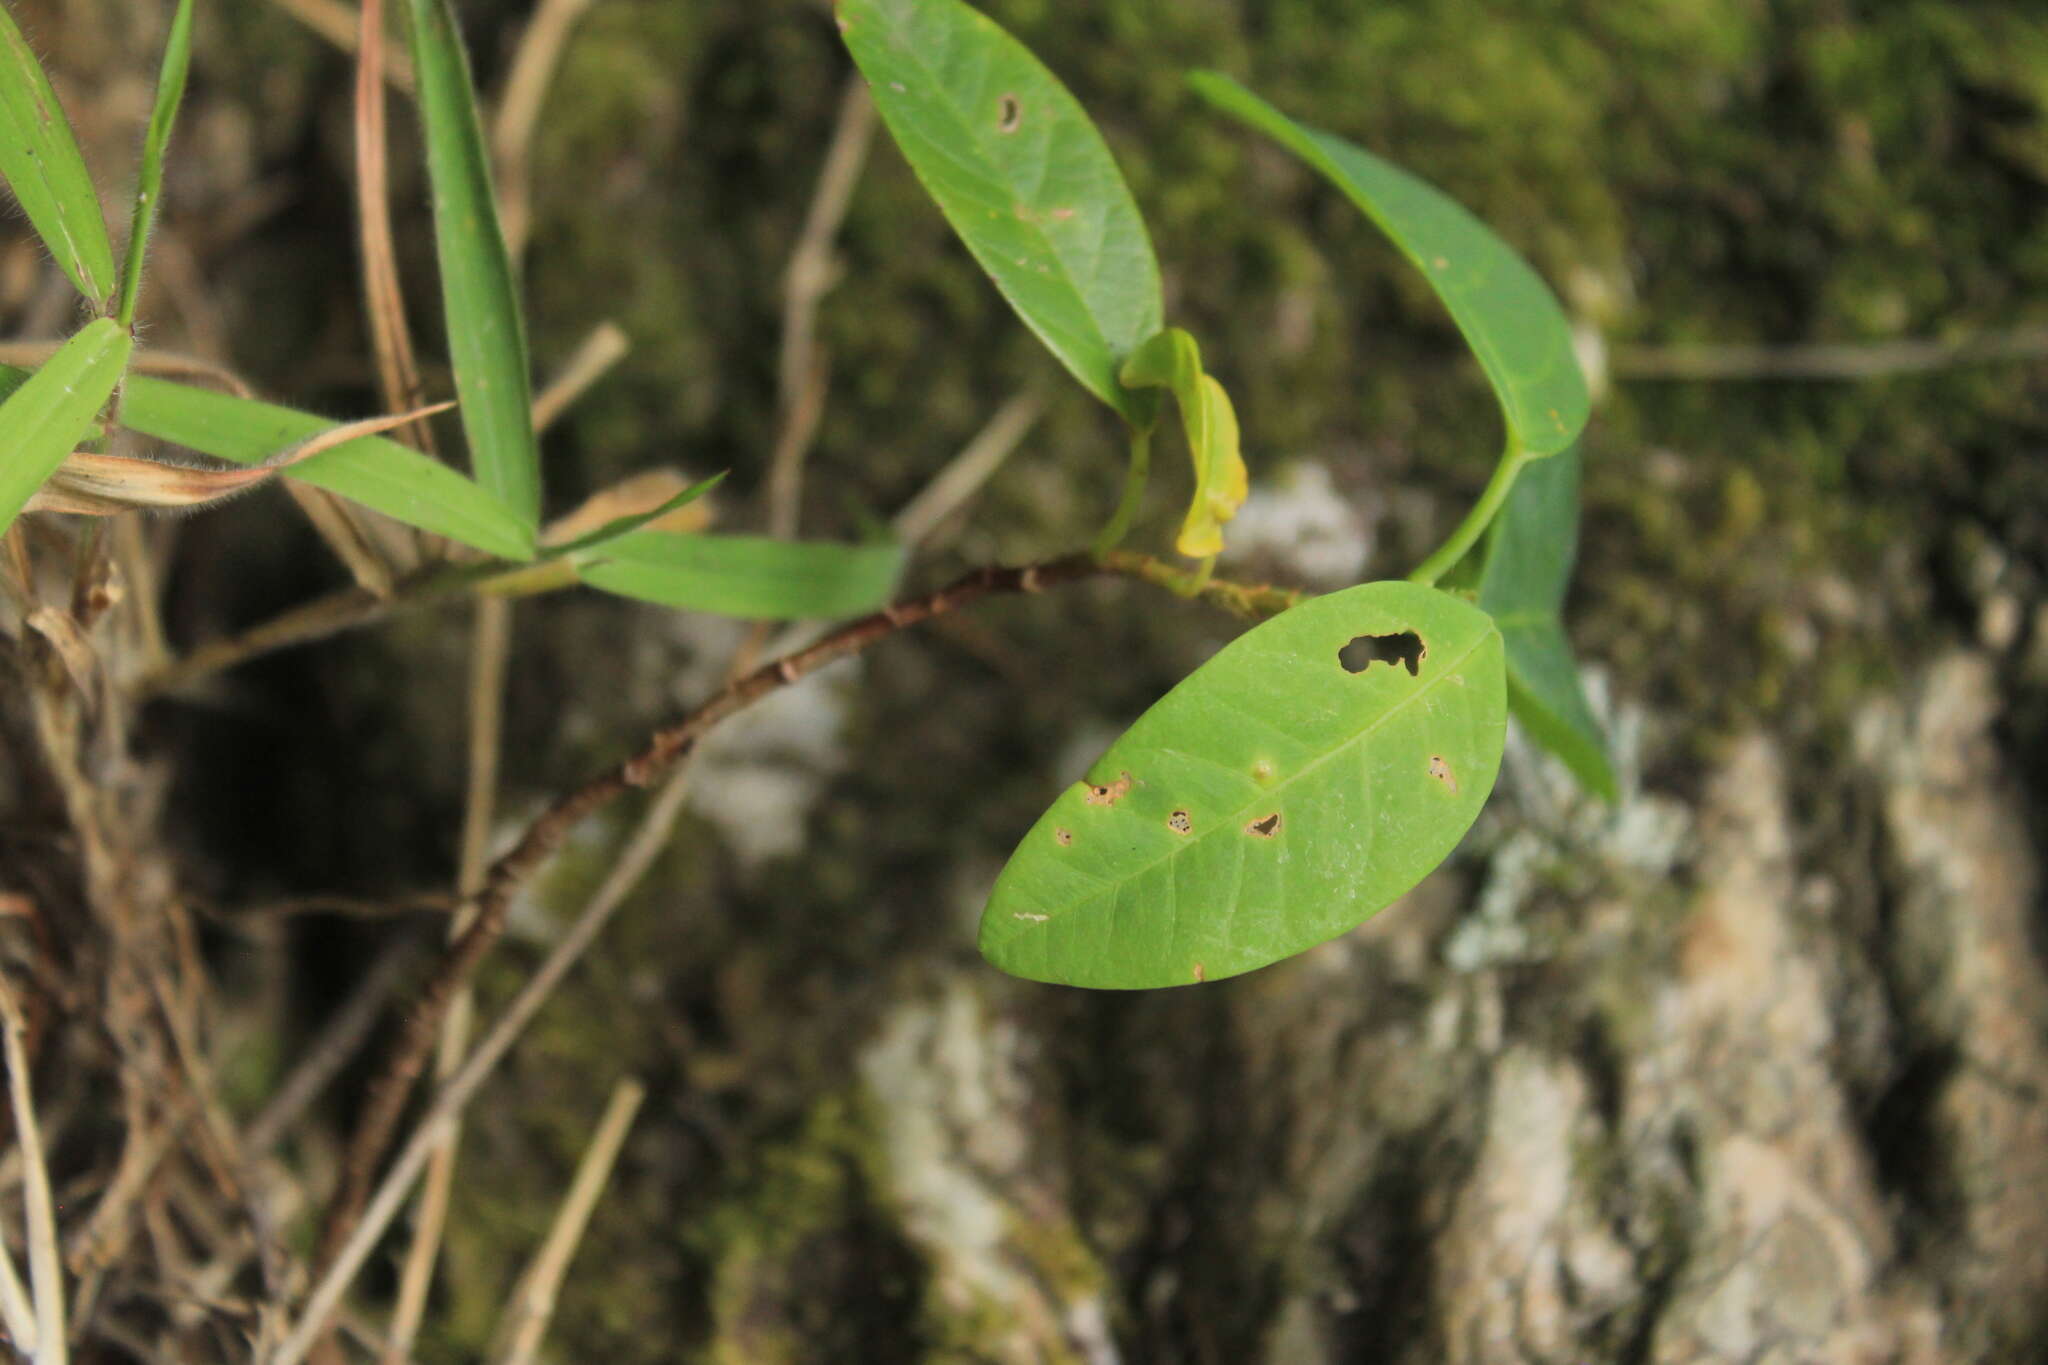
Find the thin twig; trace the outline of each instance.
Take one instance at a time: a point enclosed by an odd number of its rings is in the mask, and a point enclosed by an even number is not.
[[[537,395],[533,404],[533,418],[536,431],[545,432],[574,401],[629,352],[630,343],[625,333],[614,322],[607,320],[599,324],[589,333],[557,375]]]
[[[500,935],[513,891],[544,864],[581,821],[625,792],[650,787],[717,724],[768,695],[841,658],[850,657],[905,628],[997,595],[1026,594],[1109,573],[1185,590],[1183,573],[1150,557],[1120,551],[1102,562],[1083,555],[1013,568],[984,567],[937,591],[883,609],[736,680],[680,721],[655,732],[637,754],[553,801],[492,866],[477,899],[476,917],[419,998],[369,1092],[344,1161],[343,1179],[330,1206],[323,1244],[335,1256],[350,1233],[407,1098],[433,1049],[442,1014]],[[1239,614],[1257,617],[1283,610],[1304,596],[1296,591],[1211,580],[1195,597]]]
[[[853,76],[843,91],[833,135],[798,238],[785,272],[777,391],[784,420],[768,472],[771,535],[785,539],[794,534],[795,512],[793,491],[800,478],[800,467],[812,441],[823,398],[823,371],[815,332],[819,304],[835,283],[834,241],[845,218],[872,140],[875,112],[863,78]]]
[[[531,230],[531,148],[541,109],[573,24],[588,10],[593,0],[541,0],[521,39],[501,97],[490,137],[501,228],[511,257],[516,262],[523,253]]]
[[[469,898],[480,888],[487,867],[490,832],[496,806],[505,681],[510,645],[511,603],[486,597],[477,603],[471,653],[467,784],[459,860],[458,893]],[[460,1123],[451,1124],[446,1139],[435,1152],[420,1197],[414,1228],[382,1357],[385,1365],[405,1365],[423,1318],[449,1206],[460,1139]],[[436,1079],[446,1080],[469,1047],[474,996],[466,986],[458,992],[443,1021],[436,1065]],[[452,943],[467,929],[471,916],[466,908],[450,920],[449,937]]]
[[[1931,371],[1962,364],[2033,358],[2048,353],[2048,327],[2035,327],[1948,340],[1910,339],[1874,343],[1821,344],[1774,347],[1757,345],[1712,345],[1634,346],[1618,348],[1610,364],[1616,378],[1636,380],[1859,380]]]
[[[1042,400],[1026,392],[1008,399],[959,453],[892,519],[893,539],[905,547],[921,544],[989,479],[1029,433],[1043,411]]]
[[[337,0],[272,0],[275,5],[343,52],[353,55],[358,51],[357,13]],[[403,54],[393,54],[385,64],[384,78],[392,88],[408,94],[414,90],[414,78],[409,58]]]
[[[355,985],[347,999],[337,1008],[281,1085],[244,1130],[243,1146],[253,1156],[260,1156],[278,1144],[309,1105],[358,1052],[380,1018],[385,1005],[422,955],[416,944],[403,941],[386,950]]]
[[[502,1314],[498,1337],[504,1344],[495,1357],[500,1365],[531,1365],[553,1314],[560,1285],[646,1093],[643,1085],[633,1078],[619,1080],[543,1244],[519,1280]]]
[[[381,392],[387,409],[404,412],[419,406],[423,387],[406,320],[390,216],[386,103],[383,73],[391,58],[386,51],[383,0],[363,0],[359,17],[353,124],[357,181],[357,215],[364,274],[365,304]],[[434,452],[432,431],[424,421],[407,427],[399,438],[425,452]]]
[[[22,1150],[28,1255],[36,1321],[37,1365],[65,1365],[68,1359],[62,1266],[59,1252],[55,1215],[40,1130],[36,1119],[25,1044],[26,1022],[10,985],[0,973],[0,1032],[9,1079],[9,1093],[17,1140]]]
[[[491,1073],[562,979],[585,952],[665,848],[687,792],[687,766],[675,765],[608,875],[574,923],[458,1071],[445,1083],[309,1297],[297,1325],[287,1332],[268,1365],[296,1365],[320,1334],[341,1298],[404,1201],[444,1132]]]

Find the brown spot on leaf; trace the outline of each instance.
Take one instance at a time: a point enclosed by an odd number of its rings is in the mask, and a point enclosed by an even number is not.
[[[1132,776],[1127,771],[1121,773],[1117,780],[1107,785],[1091,785],[1086,796],[1086,804],[1093,805],[1112,806],[1120,799],[1129,792],[1134,783]]]
[[[1060,207],[1052,210],[1050,216],[1057,221],[1067,221],[1075,217],[1076,211],[1073,207]]]
[[[1459,789],[1457,780],[1448,761],[1440,755],[1433,755],[1430,759],[1428,769],[1430,776],[1445,786],[1451,794],[1456,795]]]
[[[1062,828],[1055,828],[1053,835],[1055,842],[1062,847],[1072,846],[1073,836],[1069,830]]]
[[[1253,779],[1263,785],[1272,781],[1275,775],[1274,765],[1268,760],[1261,759],[1254,762],[1251,769]]]
[[[1282,821],[1282,814],[1275,812],[1251,822],[1246,826],[1247,833],[1259,838],[1272,838],[1278,834]]]
[[[1195,983],[1200,983],[1206,980],[1206,970],[1204,964],[1200,962],[1193,963],[1192,978]]]
[[[1007,135],[1015,132],[1021,124],[1021,105],[1015,94],[1004,94],[999,101],[999,111],[998,132]]]
[[[1364,673],[1376,664],[1400,665],[1406,667],[1411,676],[1418,676],[1420,663],[1427,657],[1427,646],[1415,631],[1405,631],[1396,633],[1362,635],[1355,637],[1338,651],[1339,664],[1348,672],[1355,674]]]
[[[1191,818],[1187,810],[1181,809],[1172,812],[1167,821],[1168,828],[1177,834],[1186,835],[1191,831]]]

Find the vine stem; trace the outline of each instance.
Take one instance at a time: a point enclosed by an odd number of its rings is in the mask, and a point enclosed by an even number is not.
[[[1143,427],[1130,430],[1130,457],[1126,478],[1119,502],[1111,518],[1095,541],[1094,550],[1097,560],[1106,560],[1127,535],[1138,511],[1149,476],[1152,427]]]
[[[980,568],[935,591],[888,606],[736,679],[683,718],[652,733],[636,753],[552,801],[484,875],[468,928],[450,947],[431,981],[411,1007],[368,1092],[345,1156],[341,1181],[327,1210],[315,1277],[336,1262],[352,1234],[405,1105],[434,1048],[443,1015],[502,933],[512,894],[554,854],[579,823],[626,792],[649,788],[689,754],[711,728],[763,698],[842,658],[854,655],[906,628],[995,596],[1039,593],[1051,588],[1099,576],[1127,576],[1189,596],[1184,574],[1152,556],[1117,550],[1103,559],[1082,553],[1018,567]],[[1298,590],[1212,579],[1191,594],[1191,598],[1254,619],[1276,614],[1308,596]]]
[[[1409,576],[1409,581],[1425,586],[1434,586],[1443,575],[1458,564],[1479,540],[1504,504],[1522,467],[1535,458],[1511,440],[1479,498],[1454,530]]]

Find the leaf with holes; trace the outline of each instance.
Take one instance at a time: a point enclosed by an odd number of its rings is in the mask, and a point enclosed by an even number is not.
[[[1204,371],[1196,339],[1182,328],[1169,328],[1142,344],[1122,366],[1121,381],[1130,388],[1167,388],[1175,395],[1195,471],[1195,488],[1191,506],[1175,544],[1180,554],[1203,559],[1219,554],[1223,547],[1222,525],[1234,517],[1248,495],[1248,476],[1241,452],[1239,426],[1231,401],[1220,383]]]
[[[65,342],[39,369],[29,375],[0,402],[0,531],[5,531],[40,486],[69,455],[121,378],[132,347],[130,333],[111,318],[100,318],[89,323]]]
[[[1117,383],[1119,362],[1162,325],[1159,269],[1139,211],[1099,132],[1072,95],[1028,50],[989,19],[958,0],[837,0],[838,21],[848,49],[869,83],[883,121],[926,188],[974,256],[1029,327],[1085,386],[1136,425],[1149,425],[1156,404]]]
[[[1331,134],[1297,123],[1230,79],[1214,72],[1195,72],[1189,78],[1198,93],[1216,107],[1276,139],[1329,179],[1375,222],[1424,275],[1450,311],[1496,392],[1516,448],[1535,456],[1550,455],[1569,447],[1586,424],[1590,403],[1565,316],[1548,287],[1514,251],[1459,204],[1416,177]]]
[[[47,77],[11,16],[0,6],[0,169],[39,237],[81,293],[95,304],[102,302],[114,288],[115,274],[112,252],[97,192]]]
[[[1267,965],[1346,932],[1414,886],[1452,851],[1483,805],[1494,782],[1505,738],[1502,638],[1487,614],[1449,594],[1409,583],[1383,581],[1309,600],[1236,639],[1147,711],[1035,825],[1000,875],[980,924],[980,950],[1000,969],[1030,979],[1102,988],[1148,988],[1219,979]]]
[[[616,594],[670,606],[748,619],[825,619],[873,611],[885,603],[893,592],[902,568],[902,547],[886,542],[852,545],[823,542],[792,542],[762,537],[694,535],[640,529],[569,555],[584,583]]]
[[[1585,787],[1609,803],[1619,798],[1602,731],[1586,701],[1560,615],[1576,552],[1579,505],[1580,455],[1575,448],[1524,468],[1491,529],[1478,585],[1478,604],[1495,618],[1505,644],[1510,708],[1531,737],[1558,757]]]

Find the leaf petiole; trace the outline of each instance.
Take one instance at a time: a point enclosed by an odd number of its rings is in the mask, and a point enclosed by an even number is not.
[[[1504,505],[1523,466],[1537,458],[1511,439],[1480,497],[1457,527],[1409,576],[1409,581],[1424,586],[1434,586],[1443,575],[1458,564],[1480,539]]]
[[[1112,516],[1094,542],[1093,554],[1098,561],[1105,560],[1121,543],[1128,533],[1141,503],[1149,475],[1150,454],[1153,426],[1130,427],[1130,458],[1124,487],[1119,503]]]

